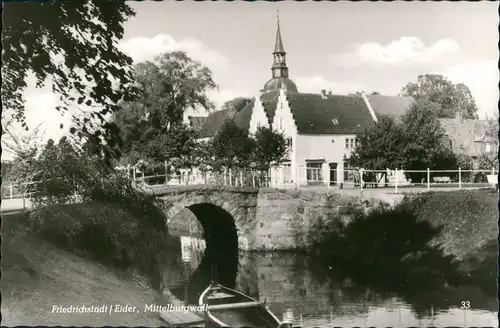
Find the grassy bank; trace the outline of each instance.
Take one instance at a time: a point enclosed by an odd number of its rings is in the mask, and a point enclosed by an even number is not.
[[[473,284],[487,290],[495,283],[498,229],[497,193],[489,190],[470,190],[442,193],[431,193],[408,195],[395,207],[380,206],[367,213],[355,211],[348,223],[334,216],[320,228],[322,232],[318,241],[311,246],[310,253],[334,276],[351,277],[359,282],[384,289],[402,290],[413,285],[432,288],[440,288],[449,285]]]
[[[40,208],[30,213],[3,215],[2,235],[2,289],[3,293],[2,312],[4,325],[57,325],[70,326],[74,325],[99,326],[108,325],[115,326],[157,326],[162,324],[156,313],[144,313],[144,304],[169,302],[161,292],[162,275],[159,269],[167,255],[165,223],[161,228],[153,226],[137,213],[117,204],[92,201],[84,204],[62,205],[52,205]],[[53,305],[98,305],[129,304],[137,307],[140,313],[84,314],[63,314],[51,313]]]
[[[444,252],[456,256],[459,261],[482,255],[493,246],[495,252],[499,233],[498,226],[498,192],[487,190],[464,190],[462,191],[452,191],[443,193],[433,192],[411,195],[403,201],[410,203],[419,219],[428,221],[435,226],[443,226],[442,233],[434,240],[442,244]]]
[[[161,288],[158,284],[158,268],[162,266],[167,254],[166,239],[167,233],[164,217],[159,217],[163,222],[162,226],[155,226],[139,215],[118,204],[103,202],[92,201],[87,203],[66,205],[51,205],[38,208],[31,213],[28,221],[32,232],[42,237],[46,240],[67,250],[73,251],[100,262],[117,268],[136,272],[149,278],[154,288]]]
[[[101,264],[48,242],[40,235],[35,234],[27,224],[28,216],[19,213],[3,216],[2,233],[2,278],[1,282],[2,294],[2,325],[10,326],[21,325],[35,325],[50,326],[54,325],[71,326],[158,326],[163,324],[154,313],[143,313],[144,305],[161,300],[159,293],[153,290],[144,278]],[[72,305],[131,304],[139,309],[140,313],[84,314],[63,314],[51,313],[53,305]]]

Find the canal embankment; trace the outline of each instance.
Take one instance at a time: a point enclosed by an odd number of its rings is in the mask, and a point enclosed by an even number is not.
[[[497,243],[499,231],[498,222],[499,215],[498,208],[499,192],[489,189],[467,190],[444,192],[432,192],[416,194],[409,194],[404,201],[411,205],[420,220],[425,220],[436,226],[442,226],[442,231],[435,241],[442,244],[445,253],[452,254],[462,261],[470,257],[484,252],[490,246]]]
[[[383,288],[405,288],[417,282],[421,287],[441,288],[449,285],[474,284],[488,290],[495,284],[498,231],[498,192],[490,190],[463,190],[452,192],[436,192],[413,194],[408,194],[398,203],[392,206],[385,205],[373,207],[368,211],[354,211],[347,222],[336,215],[313,229],[318,236],[309,249],[309,254],[330,271],[332,276],[351,276],[360,282]]]
[[[153,269],[158,259],[167,257],[163,234],[167,233],[163,223],[163,230],[157,231],[132,212],[116,204],[91,202],[86,204],[54,205],[25,213],[21,212],[2,216],[2,277],[1,284],[3,300],[2,305],[2,324],[12,326],[20,325],[105,326],[159,326],[163,324],[156,313],[144,312],[146,304],[176,304],[176,300],[168,294],[162,294],[161,274]],[[106,306],[106,311],[80,314],[53,312],[54,306],[68,307],[72,306]],[[118,312],[114,310],[117,304],[129,309],[135,307],[134,311]]]

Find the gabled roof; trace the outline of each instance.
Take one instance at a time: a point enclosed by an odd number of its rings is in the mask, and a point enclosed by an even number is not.
[[[279,94],[279,90],[263,93],[260,97],[264,110],[268,119],[269,124],[271,124],[275,113]],[[234,120],[237,126],[245,130],[249,129],[253,111],[255,103],[255,99],[248,104],[239,112],[234,116]]]
[[[476,120],[453,118],[440,118],[439,120],[447,135],[452,142],[452,148],[455,153],[465,154],[471,156],[477,156],[480,154],[482,147],[482,143],[485,136],[485,130],[487,125],[487,121],[481,120]]]
[[[235,111],[231,109],[225,109],[223,110],[215,111],[209,114],[206,118],[204,122],[199,131],[200,138],[210,138],[215,136],[219,128],[225,120],[233,116]]]
[[[334,95],[329,95],[324,98],[319,94],[289,94],[287,97],[299,134],[327,135],[344,134],[354,134],[361,133],[367,128],[373,124],[373,119],[365,102],[361,97],[357,97]]]
[[[249,130],[251,118],[252,116],[255,100],[253,100],[247,104],[243,109],[236,114],[235,113],[234,120],[235,124],[241,129],[245,130]]]
[[[190,127],[195,131],[199,132],[204,123],[207,118],[206,116],[188,116]]]
[[[403,115],[409,110],[411,105],[414,103],[414,99],[412,97],[398,96],[372,95],[366,95],[374,112],[377,117],[382,116],[388,116],[397,120],[400,120]]]

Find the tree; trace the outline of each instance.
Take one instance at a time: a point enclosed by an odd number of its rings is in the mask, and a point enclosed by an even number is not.
[[[272,164],[276,164],[278,165],[288,158],[290,148],[286,138],[281,132],[275,131],[271,128],[260,126],[253,137],[255,145],[253,156],[253,163],[256,168],[262,171],[268,171]]]
[[[438,120],[437,114],[430,108],[429,104],[419,102],[412,105],[408,113],[405,114],[402,119],[402,126],[405,136],[404,148],[402,152],[405,168],[416,170],[424,170],[428,168],[436,170],[451,169],[457,169],[457,159],[449,145],[449,141],[442,126]]]
[[[41,123],[31,131],[24,131],[14,132],[11,124],[2,129],[2,134],[3,134],[1,142],[2,144],[2,150],[8,152],[15,158],[20,156],[35,149],[37,150],[40,148],[45,131],[41,129]]]
[[[88,136],[86,141],[83,145],[83,149],[87,155],[95,157],[102,160],[103,163],[108,167],[113,167],[121,157],[122,151],[121,151],[124,145],[120,133],[120,129],[115,122],[106,122],[99,131],[97,130]]]
[[[498,112],[492,117],[488,118],[486,123],[483,142],[484,141],[485,145],[489,145],[489,147],[484,147],[478,157],[478,167],[481,169],[490,169],[494,168],[498,173],[499,167],[498,153],[499,143],[499,123]]]
[[[196,140],[197,134],[184,124],[183,120],[185,111],[189,109],[197,110],[201,107],[212,111],[213,105],[208,98],[207,92],[217,87],[212,78],[210,70],[198,62],[191,59],[183,52],[171,52],[159,56],[152,62],[146,62],[136,65],[134,69],[134,78],[142,90],[139,96],[134,101],[123,103],[123,109],[114,115],[113,122],[119,132],[120,140],[113,143],[121,146],[121,154],[127,164],[135,164],[137,160],[142,159],[154,166],[163,167],[166,160],[176,167],[191,167],[191,153],[197,146]],[[114,138],[118,134],[108,135]]]
[[[41,130],[41,124],[30,131],[23,131],[15,132],[12,130],[13,126],[9,125],[2,129],[2,150],[10,154],[13,158],[9,172],[9,179],[18,183],[25,183],[31,179],[30,175],[34,166],[34,162],[39,155],[42,149],[42,142],[45,131]]]
[[[379,120],[362,134],[357,137],[355,150],[351,154],[349,158],[349,163],[356,167],[362,167],[369,170],[383,170],[401,167],[404,163],[401,156],[401,150],[405,143],[404,132],[401,126],[397,124],[393,118],[382,116]]]
[[[436,114],[428,103],[418,102],[412,105],[408,113],[404,115],[400,124],[389,118],[383,118],[358,138],[358,142],[349,160],[353,164],[367,169],[380,170],[400,168],[406,170],[425,170],[429,168],[433,170],[451,170],[458,169],[458,158],[449,147],[449,143]],[[424,173],[408,173],[412,180],[419,181],[427,175]]]
[[[118,111],[120,101],[132,99],[138,89],[133,85],[129,67],[133,60],[117,49],[118,42],[123,36],[123,23],[136,13],[124,2],[96,2],[60,1],[36,3],[2,3],[3,19],[2,89],[3,107],[10,114],[5,116],[4,126],[16,120],[26,129],[23,91],[27,87],[26,80],[29,72],[34,73],[38,87],[44,86],[51,79],[53,92],[58,93],[62,104],[56,109],[63,112],[84,104],[91,107],[90,117],[104,121],[106,114]],[[92,125],[92,120],[85,116],[85,119],[75,118],[75,123],[81,129],[72,129],[76,134],[81,135],[88,126]]]
[[[215,170],[219,170],[222,168],[249,168],[252,161],[252,155],[255,148],[255,142],[248,134],[248,132],[242,129],[231,119],[227,119],[220,127],[217,133],[211,143],[211,156],[213,160],[211,165]]]
[[[200,63],[189,58],[185,52],[177,51],[157,56],[153,62],[149,61],[137,64],[134,68],[133,76],[141,92],[134,100],[123,104],[123,110],[115,114],[115,120],[125,134],[127,140],[129,136],[134,138],[141,133],[146,125],[158,132],[164,132],[169,130],[171,126],[182,123],[186,110],[191,109],[196,111],[202,108],[209,111],[213,109],[214,105],[207,96],[207,92],[218,88],[213,80],[211,71]]]
[[[428,74],[424,75],[419,75],[417,82],[411,82],[402,88],[401,95],[413,97],[416,101],[429,102],[437,104],[436,113],[439,118],[451,118],[455,117],[456,113],[461,113],[463,118],[468,119],[473,119],[477,118],[477,113],[478,109],[475,100],[467,86],[463,83],[455,84],[441,75],[435,74]]]

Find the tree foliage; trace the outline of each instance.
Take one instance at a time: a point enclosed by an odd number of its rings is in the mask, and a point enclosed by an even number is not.
[[[89,135],[88,136],[86,141],[83,146],[83,148],[88,156],[100,158],[107,167],[114,167],[121,157],[124,144],[120,134],[120,129],[115,122],[107,122],[102,125],[102,129],[97,130]]]
[[[214,139],[210,142],[208,154],[212,167],[217,170],[225,168],[257,169],[255,170],[268,171],[272,164],[279,164],[286,160],[288,156],[290,148],[289,144],[283,134],[268,127],[259,127],[254,135],[250,135],[247,130],[241,128],[231,119],[227,119],[221,126]]]
[[[30,131],[24,131],[20,133],[13,130],[13,126],[9,125],[2,128],[2,150],[10,154],[13,158],[13,159],[10,165],[8,179],[15,182],[20,183],[30,180],[30,172],[32,171],[34,160],[39,156],[43,146],[42,140],[45,132],[41,130],[41,125],[39,125]],[[2,175],[3,178],[7,176]]]
[[[133,73],[134,79],[141,90],[140,95],[132,101],[123,104],[123,109],[115,115],[115,120],[123,131],[125,139],[134,138],[141,134],[148,126],[158,132],[167,132],[171,126],[182,123],[186,110],[190,109],[195,111],[201,108],[210,111],[215,107],[208,97],[207,92],[218,88],[213,80],[211,71],[199,62],[191,59],[183,52],[177,51],[157,56],[153,62],[148,61],[135,65]]]
[[[68,111],[69,107],[77,107],[84,104],[93,108],[90,117],[104,121],[106,114],[119,111],[119,101],[132,99],[137,90],[133,84],[129,68],[133,60],[117,49],[118,42],[123,36],[123,24],[127,19],[135,14],[128,4],[121,2],[97,2],[59,1],[55,2],[7,3],[3,5],[3,17],[2,92],[3,107],[10,113],[2,117],[5,125],[17,120],[26,129],[24,100],[22,94],[27,85],[25,80],[31,71],[36,78],[37,87],[45,86],[50,77],[53,92],[59,94],[61,103],[56,109],[62,112]],[[83,120],[76,119],[75,123],[81,127],[80,131],[72,130],[83,135],[92,121],[87,117]]]
[[[198,143],[196,142],[197,134],[183,122],[185,112],[190,109],[195,110],[202,108],[212,111],[213,105],[208,98],[207,92],[217,87],[212,78],[210,70],[200,63],[191,59],[183,52],[171,52],[159,56],[152,62],[139,63],[134,69],[134,78],[142,91],[135,100],[123,104],[123,109],[114,115],[113,122],[117,133],[109,136],[115,137],[119,135],[120,140],[113,143],[119,147],[123,162],[134,165],[139,160],[143,160],[149,164],[152,170],[163,168],[165,162],[176,167],[190,167],[197,164]]]
[[[413,97],[416,101],[429,102],[437,104],[436,113],[439,118],[454,118],[457,112],[461,113],[463,118],[470,119],[477,118],[477,113],[478,109],[474,98],[471,93],[470,89],[463,83],[455,84],[441,75],[435,74],[428,74],[424,75],[419,75],[417,82],[411,82],[402,88],[401,95]]]
[[[358,138],[358,143],[350,158],[352,164],[368,169],[382,170],[398,168],[408,170],[425,170],[429,168],[433,170],[457,169],[458,159],[449,146],[447,138],[435,112],[431,108],[429,104],[418,102],[413,104],[408,113],[403,116],[401,124],[390,118],[383,118]],[[411,174],[412,179],[419,179],[423,174]]]
[[[259,170],[266,171],[271,167],[271,164],[279,164],[288,159],[290,149],[290,145],[287,141],[287,139],[281,132],[273,130],[272,128],[261,126],[257,130],[253,138],[255,141],[255,145],[253,157],[254,166]]]
[[[483,141],[485,145],[478,157],[478,167],[481,169],[489,169],[494,168],[498,173],[499,167],[498,151],[499,149],[499,123],[498,112],[495,115],[487,120]],[[485,147],[489,144],[489,150]]]
[[[222,168],[249,168],[252,161],[252,155],[255,148],[255,142],[248,134],[248,132],[242,129],[235,123],[233,119],[227,119],[220,127],[215,136],[211,142],[211,154],[212,162],[211,166],[216,170],[220,170]]]
[[[397,124],[392,118],[382,116],[379,120],[356,139],[357,142],[356,147],[349,158],[350,164],[359,167],[372,170],[384,170],[387,168],[392,168],[401,167],[404,163],[402,160],[401,151],[406,141],[404,137],[404,132],[401,125]]]

